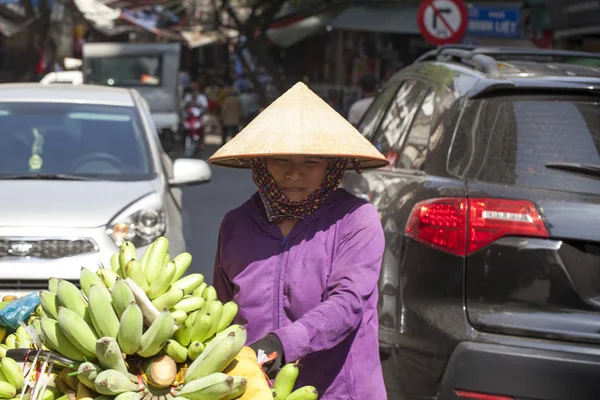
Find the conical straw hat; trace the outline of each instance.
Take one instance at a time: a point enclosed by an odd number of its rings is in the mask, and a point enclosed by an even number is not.
[[[304,84],[300,82],[288,90],[263,111],[237,135],[209,158],[209,163],[229,167],[246,168],[250,166],[249,159],[263,157],[293,155],[310,155],[326,157],[345,157],[358,159],[362,168],[376,168],[388,165],[387,159],[362,135],[344,118]],[[352,168],[350,162],[347,167]]]

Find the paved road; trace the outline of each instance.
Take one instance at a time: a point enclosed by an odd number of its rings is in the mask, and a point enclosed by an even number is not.
[[[226,212],[240,205],[249,198],[256,189],[249,171],[211,166],[213,175],[212,181],[205,185],[185,188],[183,192],[184,224],[185,237],[188,251],[193,255],[193,261],[189,271],[203,273],[207,281],[212,282],[213,263],[217,244],[217,237],[220,223]],[[214,145],[209,145],[205,150],[202,158],[208,158],[218,147]]]

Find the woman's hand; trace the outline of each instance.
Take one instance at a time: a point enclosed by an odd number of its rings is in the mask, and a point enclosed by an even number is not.
[[[249,345],[258,355],[259,349],[264,351],[267,356],[269,356],[276,351],[277,355],[274,359],[263,364],[263,369],[269,377],[270,379],[274,379],[278,371],[284,363],[284,355],[283,348],[279,339],[276,335],[271,333],[264,337]]]

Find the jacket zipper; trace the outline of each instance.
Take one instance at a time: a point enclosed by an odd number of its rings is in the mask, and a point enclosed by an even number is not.
[[[287,236],[284,236],[281,243],[282,249],[282,254],[279,266],[277,277],[277,289],[276,294],[277,298],[276,305],[277,305],[276,316],[274,327],[274,329],[279,329],[280,325],[280,311],[281,305],[280,307],[281,291],[281,278],[282,274],[285,255],[285,249],[287,241]]]

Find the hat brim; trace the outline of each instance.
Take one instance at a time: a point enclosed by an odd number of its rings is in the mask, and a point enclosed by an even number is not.
[[[283,156],[281,157],[299,156],[312,157],[316,156],[330,158],[348,158],[348,163],[346,169],[354,170],[354,165],[351,159],[356,159],[362,170],[375,169],[385,167],[389,165],[389,161],[387,159],[364,157],[356,157],[356,155],[334,154],[323,155],[290,153],[272,153],[270,154],[251,154],[240,156],[236,156],[235,158],[227,157],[213,157],[209,158],[208,162],[213,165],[230,168],[247,169],[251,168],[250,161],[252,159]]]

